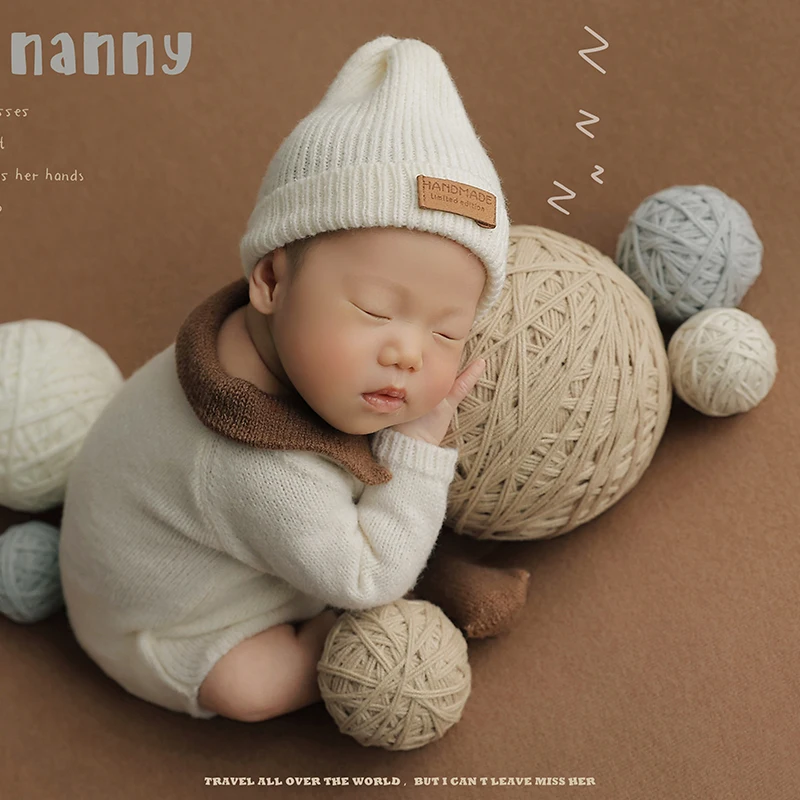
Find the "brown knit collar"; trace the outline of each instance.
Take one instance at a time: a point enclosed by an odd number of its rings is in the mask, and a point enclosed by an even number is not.
[[[228,438],[259,448],[281,450],[306,450],[326,455],[344,467],[365,484],[372,485],[382,484],[391,480],[392,473],[378,462],[371,450],[368,434],[361,435],[344,433],[330,425],[300,398],[270,395],[246,380],[228,375],[221,368],[217,354],[217,337],[224,321],[233,311],[249,302],[249,284],[243,279],[239,279],[218,291],[196,308],[183,323],[176,338],[175,353],[178,378],[192,409],[201,422],[212,430]]]

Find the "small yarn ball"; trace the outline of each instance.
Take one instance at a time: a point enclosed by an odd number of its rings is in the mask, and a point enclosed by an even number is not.
[[[455,478],[449,487],[446,522],[453,532],[479,539],[522,540],[550,538],[575,529],[613,505],[637,484],[651,461],[666,427],[672,400],[666,346],[652,306],[638,287],[605,255],[592,246],[567,235],[537,226],[513,225],[510,230],[507,277],[499,299],[486,318],[476,324],[464,347],[464,363],[483,357],[487,365],[472,391],[457,407],[441,446],[459,449]]]
[[[19,623],[35,623],[48,617],[64,606],[59,567],[59,531],[53,526],[38,520],[11,526],[0,538],[0,613]]]
[[[426,601],[401,599],[372,609],[343,612],[329,632],[318,666],[318,683],[324,704],[341,732],[350,736],[364,746],[375,746],[389,750],[407,750],[419,748],[440,738],[459,720],[471,690],[471,673],[465,638],[439,607]]]
[[[656,193],[645,199],[631,216],[618,240],[615,260],[619,267],[632,278],[652,303],[660,321],[671,324],[680,323],[707,307],[737,307],[760,273],[763,245],[746,210],[735,200],[716,188],[699,184],[695,186],[675,186]]]
[[[778,369],[775,345],[763,323],[740,309],[709,309],[692,317],[674,333],[667,349],[675,392],[688,404],[705,415],[720,417],[747,412],[756,406],[767,396],[775,381]]]
[[[89,429],[124,381],[121,372],[104,350],[78,331],[55,321],[30,319],[0,325],[0,504],[19,511],[40,512],[64,503],[68,471]]]

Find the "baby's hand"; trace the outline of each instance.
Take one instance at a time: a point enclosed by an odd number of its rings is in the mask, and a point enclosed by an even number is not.
[[[432,410],[427,414],[413,421],[398,424],[390,428],[406,435],[438,446],[446,433],[450,424],[452,416],[458,405],[472,389],[485,368],[485,359],[477,359],[469,364],[465,370],[456,378],[449,394]]]

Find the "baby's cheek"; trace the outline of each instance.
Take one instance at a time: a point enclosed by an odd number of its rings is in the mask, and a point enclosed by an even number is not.
[[[439,402],[448,395],[452,387],[455,375],[450,364],[445,364],[438,370],[434,387],[434,393]]]
[[[423,394],[418,393],[418,398],[424,401],[428,408],[434,408],[448,395],[453,383],[452,366],[447,359],[441,357],[435,358],[429,353],[424,369],[421,382],[417,380],[417,386],[421,387]]]
[[[342,381],[351,382],[357,376],[359,368],[363,366],[366,357],[363,342],[359,342],[358,338],[345,331],[335,331],[323,338],[323,346],[319,348],[318,357],[323,369]]]

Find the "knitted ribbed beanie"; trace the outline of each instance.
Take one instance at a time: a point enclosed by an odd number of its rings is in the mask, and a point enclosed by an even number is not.
[[[247,280],[258,261],[267,253],[290,242],[330,230],[378,227],[400,227],[435,233],[464,245],[484,263],[488,278],[475,315],[478,322],[498,299],[505,279],[509,236],[509,219],[499,177],[469,119],[457,89],[439,52],[421,41],[382,36],[361,46],[345,63],[317,107],[300,122],[280,146],[268,166],[239,248]]]

